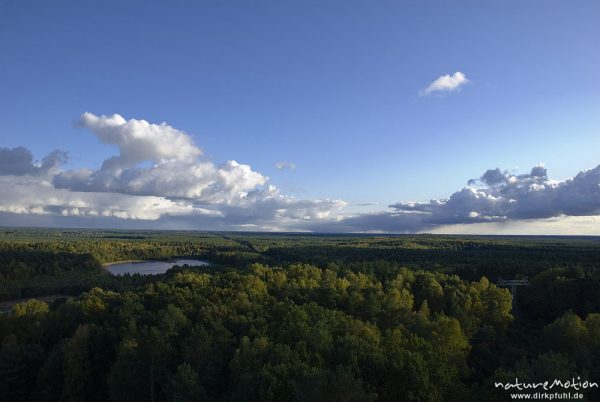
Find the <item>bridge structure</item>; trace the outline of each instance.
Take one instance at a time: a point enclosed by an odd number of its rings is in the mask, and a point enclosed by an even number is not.
[[[498,279],[497,286],[510,287],[512,296],[512,310],[514,315],[517,316],[518,312],[517,297],[517,288],[520,286],[529,286],[528,276],[521,279],[507,280],[500,278]]]

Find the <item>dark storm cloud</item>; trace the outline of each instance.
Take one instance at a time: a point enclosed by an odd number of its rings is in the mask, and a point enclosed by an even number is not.
[[[13,175],[17,176],[24,175],[33,175],[45,173],[52,169],[67,161],[67,155],[65,151],[59,150],[53,151],[44,157],[40,164],[35,164],[31,151],[23,146],[14,148],[0,148],[0,175]]]

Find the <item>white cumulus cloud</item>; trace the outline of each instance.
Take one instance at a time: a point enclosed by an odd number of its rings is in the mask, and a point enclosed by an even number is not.
[[[121,115],[97,116],[90,113],[84,113],[81,118],[80,125],[89,129],[103,142],[118,145],[119,155],[106,159],[99,170],[80,169],[62,172],[53,179],[56,187],[76,191],[105,192],[147,196],[155,196],[173,198],[183,198],[205,203],[235,203],[245,196],[247,192],[265,184],[268,178],[257,172],[252,170],[250,166],[231,161],[218,165],[210,161],[200,159],[202,152],[189,135],[166,124],[152,124],[144,120],[125,120]],[[152,166],[139,166],[146,161]]]
[[[79,122],[80,126],[90,129],[102,143],[118,145],[120,154],[104,161],[104,168],[121,168],[133,166],[144,161],[162,162],[171,160],[184,161],[192,160],[202,154],[202,150],[194,144],[192,138],[185,133],[172,127],[165,123],[157,124],[152,124],[145,120],[132,119],[128,120],[117,114],[109,116],[98,116],[88,112],[82,114]]]
[[[465,74],[461,72],[456,72],[451,75],[447,74],[439,77],[432,82],[424,89],[420,91],[420,96],[426,96],[434,93],[443,92],[449,92],[457,90],[469,82]]]

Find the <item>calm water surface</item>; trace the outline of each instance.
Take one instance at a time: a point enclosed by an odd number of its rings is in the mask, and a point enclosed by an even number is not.
[[[155,261],[131,262],[115,264],[107,266],[108,271],[115,275],[122,275],[127,273],[131,274],[138,273],[142,275],[162,274],[175,265],[181,266],[185,264],[192,266],[209,265],[206,261],[191,259],[179,259],[172,261]]]

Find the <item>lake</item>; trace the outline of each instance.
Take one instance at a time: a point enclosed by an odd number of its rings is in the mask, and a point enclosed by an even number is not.
[[[113,264],[106,266],[107,270],[114,275],[122,275],[127,273],[132,274],[137,273],[144,275],[162,274],[175,265],[181,266],[186,264],[192,266],[201,266],[210,265],[206,261],[191,259],[177,259],[172,261],[159,261],[155,260],[138,262],[126,262]]]

